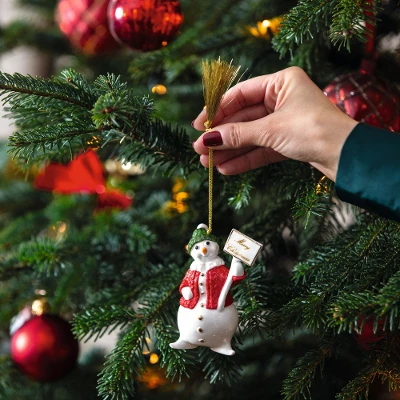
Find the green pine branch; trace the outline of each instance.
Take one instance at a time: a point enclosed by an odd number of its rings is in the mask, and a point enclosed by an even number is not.
[[[311,399],[311,394],[310,389],[314,376],[318,369],[323,370],[325,360],[330,357],[334,349],[335,345],[334,336],[328,340],[326,338],[321,342],[319,347],[306,353],[302,358],[298,359],[295,366],[283,383],[282,394],[284,396],[284,400],[290,400]]]
[[[200,363],[204,364],[203,371],[205,374],[205,378],[209,380],[211,384],[219,383],[224,385],[231,386],[239,380],[241,375],[241,368],[236,358],[234,357],[229,357],[213,352],[209,348],[200,347],[198,358]]]
[[[373,344],[371,350],[366,356],[362,363],[364,366],[356,378],[349,382],[336,397],[337,400],[361,400],[368,397],[369,387],[374,380],[379,379],[383,382],[387,381],[388,385],[391,390],[398,390],[400,387],[400,368],[399,370],[400,361],[398,349],[399,337],[398,331],[395,333],[389,333],[377,343]]]
[[[72,323],[75,336],[80,340],[84,340],[88,341],[92,336],[96,340],[102,337],[105,333],[109,334],[117,328],[122,329],[129,323],[134,321],[138,317],[132,309],[126,309],[125,307],[114,305],[102,306],[97,308],[87,309],[83,312],[75,315]]]
[[[92,84],[81,75],[72,70],[66,70],[58,77],[49,79],[33,78],[29,76],[0,74],[0,88],[3,101],[10,104],[9,116],[15,119],[20,130],[9,139],[10,151],[13,156],[24,160],[27,166],[38,162],[54,160],[66,161],[90,147],[93,136],[101,147],[110,147],[115,157],[125,162],[140,163],[145,167],[154,166],[161,167],[165,173],[172,173],[177,167],[187,173],[194,169],[193,162],[195,156],[188,137],[184,129],[176,128],[154,117],[152,101],[146,96],[140,97],[135,95],[120,78],[110,74],[98,77]]]
[[[177,351],[171,348],[169,344],[175,341],[176,334],[176,330],[162,321],[157,319],[154,323],[157,339],[156,345],[161,354],[160,364],[161,368],[166,368],[165,376],[173,381],[177,377],[179,383],[184,376],[189,377],[191,368],[196,364],[196,352]]]

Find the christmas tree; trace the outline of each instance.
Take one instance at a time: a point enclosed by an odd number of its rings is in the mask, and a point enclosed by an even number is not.
[[[15,126],[13,135],[1,144],[0,171],[0,399],[79,399],[202,398],[334,399],[343,400],[397,398],[400,381],[399,339],[399,255],[400,224],[337,200],[333,183],[308,164],[288,160],[236,176],[213,175],[213,237],[195,228],[208,220],[209,174],[190,145],[200,134],[189,125],[204,106],[201,69],[202,60],[219,59],[242,66],[242,80],[295,65],[303,68],[339,107],[356,119],[395,131],[400,101],[398,88],[400,8],[395,0],[379,1],[320,0],[288,1],[148,1],[67,1],[19,0],[22,6],[40,15],[39,25],[27,17],[4,25],[0,28],[0,53],[23,45],[41,49],[51,58],[51,76],[38,77],[0,72],[0,95]],[[239,316],[239,325],[231,342],[236,355],[229,357],[202,346],[188,350],[173,350],[169,344],[178,341],[177,315],[180,299],[179,287],[191,262],[192,237],[223,244],[234,227],[264,245],[254,266],[245,266],[246,278],[231,291]],[[96,348],[77,359],[76,342],[106,338],[112,333],[118,337],[108,353]],[[143,19],[133,21],[133,6]],[[220,254],[229,265],[232,257]]]

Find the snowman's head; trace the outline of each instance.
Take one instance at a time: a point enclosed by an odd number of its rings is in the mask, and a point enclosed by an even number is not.
[[[206,262],[211,261],[218,256],[219,250],[219,246],[216,242],[209,240],[204,240],[195,244],[192,248],[190,254],[194,260],[202,262]]]
[[[208,232],[208,227],[204,224],[199,224],[194,232],[188,244],[188,250],[189,254],[194,258],[192,259],[202,262],[206,262],[211,261],[217,256],[219,252],[219,248],[218,241],[217,237]]]

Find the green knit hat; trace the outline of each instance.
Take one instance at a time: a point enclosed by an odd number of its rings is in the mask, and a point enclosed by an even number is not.
[[[216,236],[207,233],[207,229],[206,225],[202,224],[201,223],[193,233],[191,238],[188,244],[188,251],[189,255],[192,249],[195,244],[205,240],[207,240],[215,242],[218,244],[218,240]]]

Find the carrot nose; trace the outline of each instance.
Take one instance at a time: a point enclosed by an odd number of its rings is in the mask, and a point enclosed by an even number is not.
[[[202,253],[205,255],[206,255],[208,251],[207,248],[203,247],[202,249]]]

